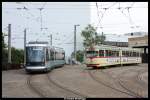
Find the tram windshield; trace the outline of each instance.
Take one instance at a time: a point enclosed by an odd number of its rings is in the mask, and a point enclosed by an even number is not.
[[[34,46],[30,47],[26,47],[26,61],[27,65],[44,65],[44,57],[45,59],[44,54],[44,47],[41,47]]]
[[[98,56],[98,51],[87,51],[86,54],[87,57],[94,57]]]

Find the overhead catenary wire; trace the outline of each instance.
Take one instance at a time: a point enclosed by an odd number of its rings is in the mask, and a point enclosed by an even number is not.
[[[69,36],[64,39],[61,43],[57,43],[60,44],[58,45],[65,44],[66,41],[64,40],[67,40],[67,42],[73,40],[74,37],[71,35],[72,37]]]
[[[87,7],[83,8],[76,6],[77,7],[72,8],[74,7],[47,7],[44,9],[65,9],[69,10],[76,9],[85,9],[86,11]],[[134,8],[132,9],[137,8],[135,9],[142,8],[149,8],[145,6],[135,6],[131,8]],[[8,8],[3,7],[3,9],[6,9],[13,10],[17,8],[10,7],[6,7]],[[28,7],[28,10],[33,9],[31,10],[36,9],[34,10],[38,9],[36,7],[33,7],[29,9]],[[112,10],[119,9],[117,7],[115,8],[108,8],[110,9],[114,9]],[[105,9],[107,7],[101,7],[103,8],[98,8],[101,9]],[[127,8],[125,7],[120,7],[123,8]],[[95,7],[91,8],[94,9],[94,8]],[[100,6],[99,4],[98,6]],[[90,7],[90,6],[89,5],[89,7]],[[95,8],[95,10],[96,10],[96,9]]]
[[[24,8],[26,11],[27,9],[27,13],[28,11],[29,13],[32,8],[31,9],[27,8],[28,9]],[[101,9],[100,12],[103,8],[103,11],[105,7],[102,7],[98,9]],[[117,9],[115,8],[109,8],[112,9]],[[30,18],[33,17],[31,14]],[[124,7],[124,11],[125,9],[127,7]],[[73,8],[73,9],[78,7],[79,6]],[[45,3],[46,6],[45,2],[42,7],[43,7]],[[68,6],[67,10],[69,8]],[[94,4],[93,6],[95,6]],[[134,8],[133,6],[132,8]],[[45,9],[47,9],[46,7]],[[48,9],[50,9],[49,7]],[[98,6],[99,6],[99,5],[98,4]],[[26,6],[25,5],[25,7],[26,7]],[[122,8],[123,8],[123,7],[122,6]],[[55,9],[55,8],[54,7],[54,9]],[[82,9],[82,8],[81,7],[81,9]],[[84,9],[84,8],[83,7],[83,9]],[[36,16],[36,18],[37,18],[37,17]],[[100,27],[99,26],[99,28],[100,28]]]
[[[46,4],[46,1],[42,6],[41,8],[37,8],[40,10],[40,15],[41,21],[40,19],[41,25],[41,31],[44,29],[42,23],[43,25],[42,15],[42,11],[44,8]]]
[[[27,11],[29,15],[30,14],[32,17],[36,17],[31,13],[29,12],[29,8],[28,8],[24,5],[21,3],[20,6],[21,4],[23,8],[15,8],[18,10],[22,10],[23,9]]]
[[[36,17],[31,13],[29,12],[31,8],[29,8],[24,5],[22,4],[24,3],[19,3],[21,4],[23,8],[15,8],[18,10],[25,9],[23,10],[27,11],[27,13],[32,17],[25,17],[28,19],[33,18],[31,19],[35,21],[38,22],[37,17]],[[43,8],[46,4],[46,1],[43,6]]]
[[[134,24],[135,24],[132,19],[130,13],[130,9],[134,7],[132,6],[136,3],[134,1],[130,6],[123,8],[120,7],[120,2],[119,5],[118,10],[121,11],[122,14],[128,19],[131,26],[130,28],[133,28]],[[126,10],[127,10],[128,14],[127,16],[123,11]],[[122,9],[122,12],[121,10]]]
[[[134,23],[131,17],[130,12],[130,8],[132,8],[135,3],[133,2],[130,7],[127,7],[128,12],[129,16],[130,24],[134,24]]]
[[[29,8],[25,7],[25,10],[27,8],[28,9],[28,13],[30,13],[29,10]],[[43,5],[43,8],[46,4],[45,2]],[[106,9],[104,7],[102,8],[98,8],[101,9]],[[111,9],[118,9],[116,8],[108,8]],[[35,19],[34,20],[38,22],[37,18]],[[78,8],[78,7],[78,6],[76,7],[74,8]],[[141,7],[140,7],[138,8],[143,8]],[[124,8],[126,8],[125,6]],[[133,6],[132,8],[134,8]],[[136,6],[135,8],[137,8]],[[30,9],[32,9],[31,7]],[[94,5],[93,4],[93,6],[94,6]],[[47,9],[47,8],[46,7],[46,9]],[[81,8],[79,8],[79,9],[80,9]]]
[[[98,5],[96,1],[97,15],[98,15],[99,23],[98,24],[100,23],[101,24],[100,22],[101,22],[101,19],[99,14],[99,8],[98,8]],[[103,15],[103,13],[100,11],[100,13]],[[96,27],[96,30],[97,30],[97,27]],[[98,25],[97,26],[98,26]]]
[[[98,19],[100,19],[97,25],[96,30],[97,30],[100,23],[100,27],[103,28],[101,22],[103,18],[106,11],[107,10],[114,6],[116,3],[117,2],[114,3],[108,7],[103,8],[104,9],[104,13],[103,11],[101,18]],[[97,12],[100,12],[98,11],[99,9],[97,3],[96,2]],[[100,7],[102,8],[102,6]],[[99,16],[98,15],[98,17],[99,17]]]

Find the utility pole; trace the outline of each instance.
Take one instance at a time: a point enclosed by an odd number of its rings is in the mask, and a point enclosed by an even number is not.
[[[8,67],[10,67],[11,63],[11,24],[8,24]]]
[[[50,44],[52,47],[52,34],[51,34],[47,37],[50,37]]]
[[[42,12],[43,8],[37,8],[41,11],[40,12],[41,21],[40,19],[41,23],[41,32],[43,28],[42,25],[42,13],[41,10]]]
[[[51,42],[50,41],[51,45],[52,47],[52,33],[50,36],[51,40],[50,38]]]
[[[74,57],[76,61],[76,27],[81,25],[74,25]]]
[[[26,28],[24,31],[24,67],[26,63]]]
[[[103,43],[103,32],[102,30],[101,42],[102,45]]]

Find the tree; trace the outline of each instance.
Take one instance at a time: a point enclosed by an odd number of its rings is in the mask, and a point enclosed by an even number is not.
[[[11,56],[12,64],[19,64],[23,63],[24,57],[24,51],[21,49],[17,49],[13,47],[11,49]],[[2,40],[1,44],[2,46],[2,69],[6,69],[8,62],[8,50],[6,48],[6,44],[4,42],[4,33],[2,33]]]
[[[79,51],[78,50],[76,54],[77,60],[78,61],[82,63],[84,59],[83,60],[84,56],[84,52],[80,50]]]
[[[4,33],[2,31],[2,40],[1,44],[2,42],[1,46],[2,44],[2,48],[3,50],[6,46],[6,44],[4,42]]]
[[[8,55],[8,50],[6,48],[6,44],[4,42],[4,33],[2,31],[2,43],[1,41],[2,45],[1,43],[2,47],[2,63],[7,63],[8,57],[7,59]]]
[[[84,47],[93,47],[94,45],[98,45],[103,43],[105,41],[105,37],[102,32],[102,35],[98,35],[98,33],[97,33],[95,28],[89,24],[81,33],[81,36],[84,38],[83,43]]]
[[[80,50],[79,49],[76,53],[76,58],[77,56],[76,60],[82,63],[84,59],[84,52]],[[73,59],[74,53],[74,52],[72,52],[71,56]]]
[[[103,44],[106,38],[104,34],[103,33],[102,31],[102,35],[96,35],[95,39],[96,45]]]
[[[12,59],[12,63],[15,64],[19,64],[23,63],[24,57],[24,51],[22,50],[17,49],[13,47],[11,48],[12,56],[11,54]]]

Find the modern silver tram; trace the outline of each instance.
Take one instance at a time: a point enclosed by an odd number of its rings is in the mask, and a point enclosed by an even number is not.
[[[61,48],[56,47],[52,46],[49,45],[48,42],[40,42],[34,41],[36,42],[29,42],[26,46],[26,59],[25,70],[28,72],[42,71],[46,72],[56,67],[63,66],[65,63],[65,51]]]

